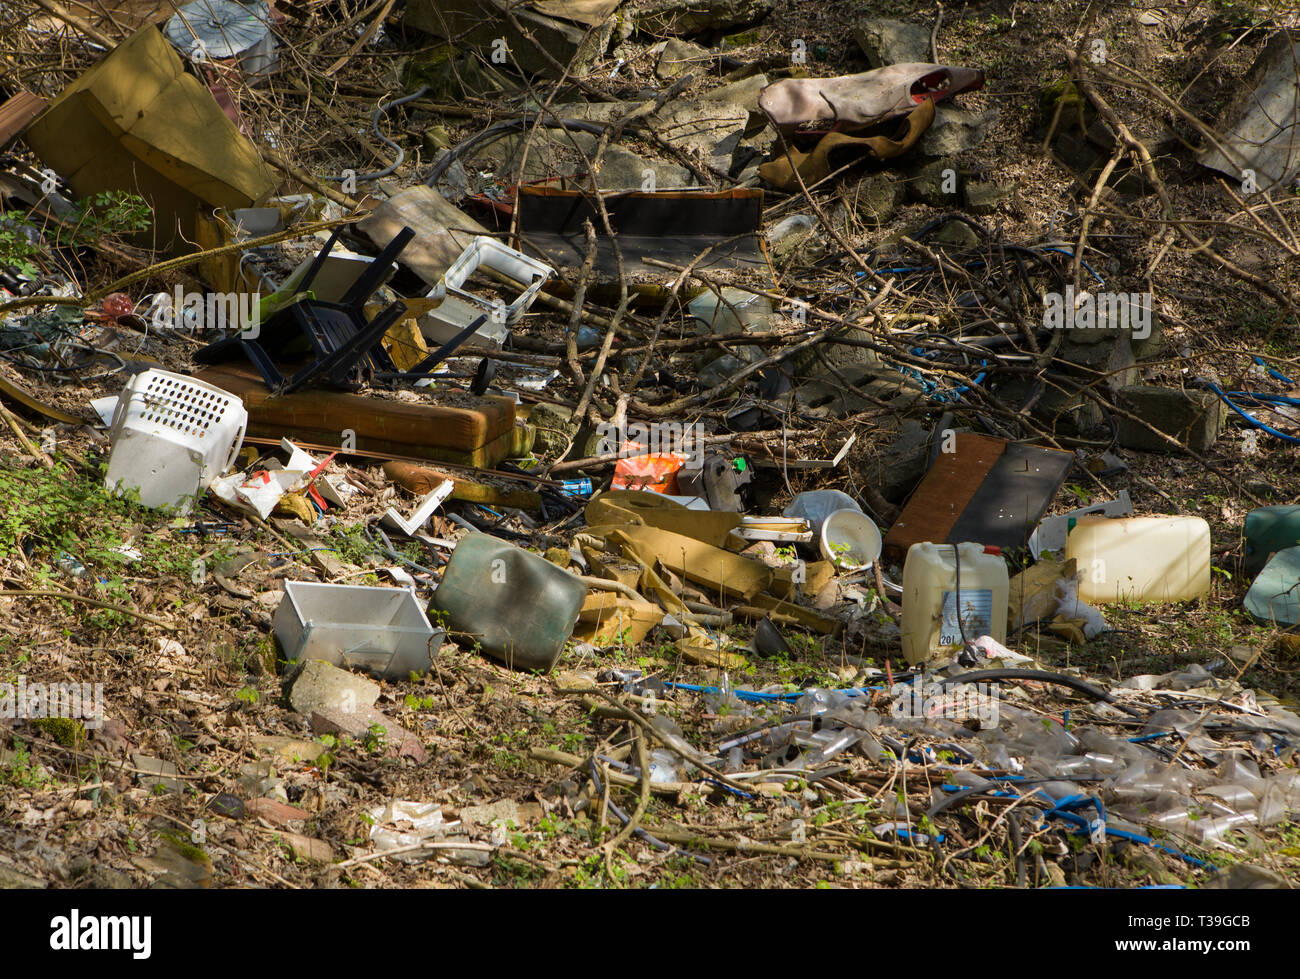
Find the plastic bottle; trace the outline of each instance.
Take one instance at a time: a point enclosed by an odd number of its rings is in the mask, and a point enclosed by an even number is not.
[[[1076,559],[1080,576],[1079,598],[1089,603],[1115,603],[1127,600],[1154,602],[1184,601],[1209,594],[1211,581],[1210,566],[1211,546],[1209,526],[1203,518],[1188,516],[1149,516],[1118,518],[1087,516],[1078,518],[1067,537],[1065,559]]]
[[[920,663],[941,647],[960,646],[964,640],[974,640],[982,635],[989,635],[1000,643],[1005,642],[1009,588],[1007,567],[999,549],[974,543],[954,545],[924,542],[911,545],[904,566],[902,632],[903,653],[909,664]],[[956,591],[959,571],[961,580],[960,595]]]

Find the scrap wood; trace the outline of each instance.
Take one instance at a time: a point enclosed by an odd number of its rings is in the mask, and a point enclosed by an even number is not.
[[[384,474],[407,490],[419,496],[425,496],[443,482],[450,480],[454,487],[449,498],[460,501],[531,510],[539,509],[541,505],[541,495],[533,490],[503,489],[466,478],[442,473],[436,470],[402,461],[388,461],[383,466]]]
[[[39,590],[25,589],[0,589],[0,597],[48,597],[80,602],[99,608],[141,619],[169,631],[176,631],[179,627],[170,621],[124,606],[99,600],[68,591],[43,589]]]

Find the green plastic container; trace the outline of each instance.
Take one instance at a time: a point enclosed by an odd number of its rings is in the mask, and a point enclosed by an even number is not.
[[[430,611],[445,613],[449,632],[458,639],[478,644],[482,651],[514,668],[547,671],[554,665],[572,632],[588,588],[579,578],[532,553],[486,534],[472,533],[459,541],[430,604]]]
[[[1286,628],[1293,627],[1300,621],[1300,546],[1281,549],[1272,556],[1247,593],[1243,603],[1252,616],[1262,622]]]
[[[1286,548],[1300,545],[1300,505],[1280,505],[1259,508],[1248,513],[1244,521],[1245,552],[1244,570],[1248,577],[1258,575],[1273,554]]]

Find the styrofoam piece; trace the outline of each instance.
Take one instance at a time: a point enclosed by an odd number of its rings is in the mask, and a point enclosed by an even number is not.
[[[429,670],[431,655],[436,655],[445,632],[432,628],[415,594],[408,589],[285,581],[285,594],[273,618],[273,628],[288,661],[321,659],[336,665],[363,669],[375,675],[388,678],[407,678],[411,672]]]
[[[409,519],[405,519],[393,508],[388,508],[381,519],[385,523],[399,530],[408,537],[413,537],[428,520],[443,500],[447,498],[454,489],[454,481],[445,479],[440,485],[428,493],[421,501]]]
[[[1065,548],[1070,520],[1089,515],[1103,515],[1109,517],[1121,517],[1133,513],[1132,502],[1126,489],[1121,489],[1115,500],[1073,510],[1063,514],[1044,518],[1029,538],[1028,545],[1036,561],[1044,550],[1060,554]]]
[[[487,236],[476,236],[447,271],[440,282],[428,294],[428,298],[445,299],[449,294],[478,305],[482,310],[489,311],[501,308],[497,302],[483,299],[461,288],[470,275],[481,267],[486,267],[524,286],[524,291],[505,308],[504,323],[512,325],[522,317],[544,285],[554,273],[554,269],[544,263],[529,257]]]
[[[318,301],[337,303],[342,301],[348,291],[376,260],[372,257],[337,247],[332,249],[311,283],[310,291]],[[281,289],[301,281],[317,258],[317,254],[312,254],[301,262],[282,284]],[[391,263],[383,279],[386,283],[397,270],[397,263]]]
[[[110,442],[112,446],[105,483],[112,492],[137,490],[143,506],[174,509],[183,514],[190,512],[195,498],[232,464],[242,444],[248,416],[240,397],[188,376],[150,369],[134,376],[119,395],[111,423]]]
[[[770,541],[788,543],[806,543],[812,540],[813,534],[807,520],[783,517],[743,517],[742,527],[732,529],[731,534],[748,541]]]

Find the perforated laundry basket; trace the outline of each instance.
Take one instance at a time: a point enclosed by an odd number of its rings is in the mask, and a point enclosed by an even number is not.
[[[143,505],[188,513],[196,496],[205,491],[214,479],[228,469],[242,445],[248,416],[240,398],[221,389],[186,376],[151,369],[134,376],[119,396],[110,432],[111,448],[106,486],[118,494],[136,489]]]

